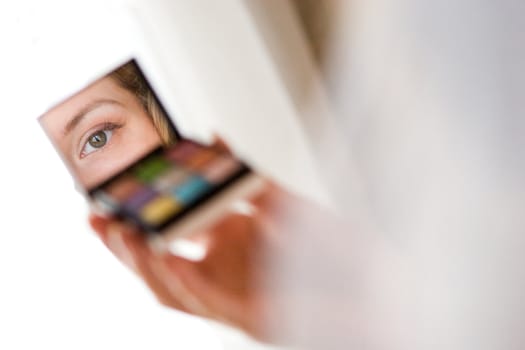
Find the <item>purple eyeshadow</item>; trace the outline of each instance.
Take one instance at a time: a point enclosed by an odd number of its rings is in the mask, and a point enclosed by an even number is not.
[[[124,208],[130,211],[135,212],[139,211],[143,206],[154,198],[158,196],[158,193],[151,188],[145,187],[137,192],[126,201],[123,204]]]

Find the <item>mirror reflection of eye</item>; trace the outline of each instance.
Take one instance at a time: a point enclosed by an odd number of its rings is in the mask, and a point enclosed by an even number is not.
[[[110,124],[103,127],[103,128],[96,131],[89,136],[84,146],[81,151],[80,158],[82,158],[94,152],[99,150],[107,145],[113,135],[115,129],[120,125]]]

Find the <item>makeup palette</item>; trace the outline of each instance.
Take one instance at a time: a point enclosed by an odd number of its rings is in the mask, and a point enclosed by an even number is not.
[[[176,221],[237,180],[250,173],[250,169],[244,164],[230,155],[214,148],[206,146],[187,140],[182,140],[170,148],[159,148],[152,152],[124,171],[89,192],[97,205],[109,210],[113,214],[130,219],[136,223],[141,228],[149,232],[156,233]]]

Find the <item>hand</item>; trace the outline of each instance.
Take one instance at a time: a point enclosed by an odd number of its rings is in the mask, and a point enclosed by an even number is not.
[[[250,200],[255,209],[253,215],[229,214],[205,231],[195,235],[195,239],[206,242],[206,255],[201,261],[192,261],[173,255],[158,255],[151,250],[145,237],[130,227],[118,221],[91,215],[91,224],[102,240],[117,257],[142,277],[161,303],[172,308],[232,325],[245,331],[256,339],[283,344],[300,345],[324,344],[327,339],[345,339],[350,336],[354,341],[370,344],[396,342],[403,337],[404,322],[398,322],[397,316],[404,314],[386,306],[384,311],[376,312],[377,303],[397,303],[398,288],[408,285],[401,275],[404,270],[397,256],[384,241],[356,233],[348,222],[305,200],[298,198],[274,184],[269,183],[259,196]]]
[[[270,269],[265,257],[279,249],[281,238],[286,232],[278,232],[275,210],[295,199],[277,186],[268,184],[262,194],[250,201],[255,209],[254,214],[250,216],[232,212],[205,231],[196,235],[195,239],[206,242],[206,255],[201,261],[192,261],[169,254],[160,255],[151,250],[145,236],[137,232],[134,228],[114,219],[90,215],[90,224],[108,248],[124,263],[138,274],[145,282],[163,305],[192,314],[224,322],[242,329],[256,338],[268,341],[269,335],[265,326],[275,315],[275,301],[268,289],[262,284],[269,279]]]

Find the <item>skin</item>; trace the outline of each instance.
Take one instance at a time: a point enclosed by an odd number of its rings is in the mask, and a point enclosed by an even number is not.
[[[161,140],[151,120],[134,95],[120,86],[112,78],[106,77],[99,80],[61,104],[52,109],[41,117],[40,121],[49,136],[62,155],[68,166],[81,186],[88,189],[100,183],[124,168],[148,152],[161,144]],[[90,137],[100,132],[104,133],[106,140],[101,147],[94,147],[89,143]]]
[[[203,260],[191,261],[168,253],[160,255],[151,250],[146,237],[134,228],[117,220],[91,214],[89,220],[92,227],[106,246],[118,259],[142,278],[157,298],[160,303],[170,308],[219,321],[241,329],[257,339],[267,341],[274,341],[268,326],[271,318],[274,326],[277,314],[276,301],[262,283],[271,277],[271,270],[265,260],[265,254],[269,253],[276,254],[281,242],[273,228],[280,226],[272,212],[275,208],[276,202],[285,203],[296,200],[276,186],[268,183],[266,189],[250,201],[255,209],[255,215],[245,215],[231,212],[203,232],[197,233],[192,238],[198,242],[205,242],[207,252]]]
[[[274,343],[288,342],[283,335],[287,326],[284,306],[297,299],[318,301],[317,288],[308,293],[309,287],[301,285],[292,288],[274,283],[276,275],[276,258],[286,256],[294,239],[303,234],[305,228],[316,234],[320,232],[335,232],[346,225],[316,205],[293,195],[271,182],[267,182],[261,193],[248,200],[254,211],[248,215],[231,212],[202,232],[197,232],[191,237],[197,242],[204,242],[206,253],[202,260],[192,261],[168,253],[160,254],[151,249],[146,236],[132,227],[115,219],[91,214],[89,220],[91,226],[108,249],[123,263],[143,279],[160,303],[170,308],[225,323],[243,330],[256,339]],[[322,242],[317,242],[317,246],[322,246]],[[336,311],[341,307],[336,303]]]

